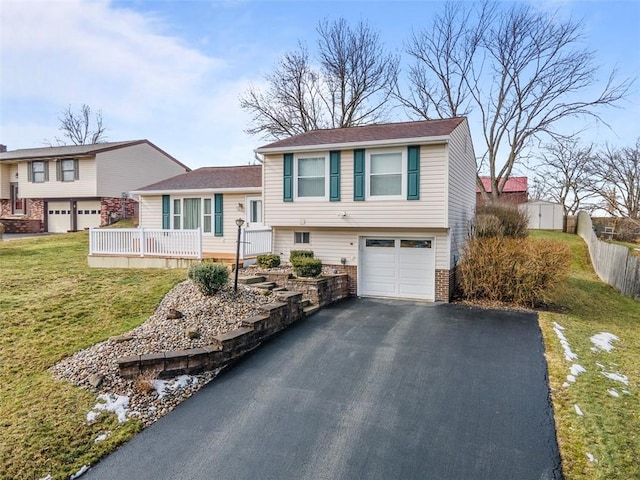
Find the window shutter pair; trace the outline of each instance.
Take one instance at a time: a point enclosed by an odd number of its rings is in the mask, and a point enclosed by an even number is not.
[[[331,151],[329,157],[329,173],[330,201],[340,201],[340,182],[341,156],[340,151]],[[294,161],[293,154],[289,153],[283,155],[283,202],[293,202],[293,184],[294,180],[293,176],[294,167],[293,163]]]
[[[419,200],[420,178],[420,146],[409,146],[407,150],[408,159],[407,164],[407,200]],[[356,149],[354,152],[354,201],[365,201],[365,183],[366,179],[365,170],[365,149]]]

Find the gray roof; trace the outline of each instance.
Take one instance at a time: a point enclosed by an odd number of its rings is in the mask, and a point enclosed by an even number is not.
[[[178,175],[170,178],[141,188],[135,191],[168,191],[191,190],[230,189],[254,189],[262,187],[262,165],[245,165],[240,166],[202,167],[190,172]]]
[[[160,152],[184,168],[190,170],[188,167],[146,139],[135,140],[116,142],[109,142],[93,144],[57,146],[13,150],[5,152],[0,152],[0,161],[46,159],[51,159],[74,156],[89,155],[93,155],[103,152],[143,144],[147,144]]]

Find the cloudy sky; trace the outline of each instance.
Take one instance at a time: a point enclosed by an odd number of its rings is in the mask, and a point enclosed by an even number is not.
[[[344,17],[351,21],[366,20],[379,31],[387,48],[400,53],[411,32],[429,25],[432,14],[440,8],[440,2],[337,1],[176,1],[0,0],[0,142],[12,149],[38,147],[60,135],[58,117],[68,106],[77,111],[83,103],[102,111],[109,141],[146,138],[190,166],[247,164],[253,160],[253,149],[265,143],[261,138],[244,134],[249,118],[239,107],[238,97],[251,84],[259,86],[284,52],[295,49],[299,40],[313,47],[316,37],[315,28],[319,20]],[[546,1],[534,3],[561,16],[584,20],[587,46],[597,51],[601,85],[612,69],[617,67],[621,78],[640,75],[640,1]],[[604,110],[602,117],[612,128],[589,124],[583,136],[594,142],[631,146],[640,135],[640,85],[637,81],[632,96],[617,109]],[[482,153],[478,129],[470,118],[477,153]],[[394,120],[407,120],[407,112],[397,109]]]

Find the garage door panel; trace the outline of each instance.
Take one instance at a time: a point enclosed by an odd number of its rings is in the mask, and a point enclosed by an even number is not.
[[[52,201],[47,203],[47,231],[54,233],[66,233],[71,227],[71,207],[69,201]]]
[[[80,230],[93,227],[99,227],[101,223],[101,217],[100,212],[101,206],[100,201],[77,201],[77,229]]]

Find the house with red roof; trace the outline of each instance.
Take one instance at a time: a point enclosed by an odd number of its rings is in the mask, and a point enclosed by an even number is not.
[[[528,177],[509,177],[506,181],[500,197],[500,201],[505,201],[516,204],[522,204],[528,201]],[[490,195],[492,191],[490,177],[486,177],[482,176],[480,179],[486,192]],[[482,193],[480,189],[476,184],[476,192],[477,202],[483,201]]]

